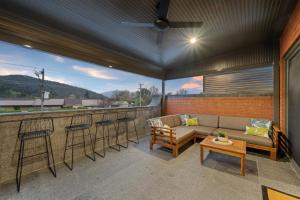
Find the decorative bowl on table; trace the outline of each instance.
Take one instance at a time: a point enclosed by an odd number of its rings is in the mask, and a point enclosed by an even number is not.
[[[223,137],[221,136],[217,136],[218,141],[222,142],[226,142],[224,143],[228,142],[228,136]]]
[[[231,145],[234,143],[232,141],[227,138],[227,141],[225,142],[219,140],[218,137],[216,137],[211,141],[214,143],[220,145]]]

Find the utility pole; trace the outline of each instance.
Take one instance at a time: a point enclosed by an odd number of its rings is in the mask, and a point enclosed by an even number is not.
[[[41,110],[45,109],[44,108],[44,96],[45,90],[44,92],[45,88],[44,90],[45,86],[44,88],[45,82],[45,73],[44,68],[40,71],[35,71],[35,74],[41,81]],[[41,75],[41,79],[40,79],[40,75]]]
[[[140,100],[139,98],[140,104],[140,108],[142,105],[142,93],[141,95],[142,91],[142,85],[144,85],[140,83],[139,85],[140,95]]]

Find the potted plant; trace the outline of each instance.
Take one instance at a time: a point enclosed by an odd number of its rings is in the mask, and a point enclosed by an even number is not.
[[[226,132],[222,130],[221,130],[217,132],[219,133],[218,134],[217,139],[221,142],[228,142],[228,137]]]

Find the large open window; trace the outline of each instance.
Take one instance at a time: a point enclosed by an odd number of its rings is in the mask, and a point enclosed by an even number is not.
[[[166,81],[166,94],[169,95],[184,95],[195,94],[199,94],[203,93],[203,76],[196,76],[194,77],[185,78],[170,80]]]
[[[0,41],[0,112],[32,111],[39,110],[43,104],[44,109],[76,109],[81,108],[112,107],[145,106],[149,104],[153,95],[159,95],[161,92],[161,81],[157,79],[147,77],[114,69],[115,66],[105,67],[90,63],[57,55],[50,54],[33,49],[14,45]],[[45,81],[43,81],[43,72]]]
[[[273,94],[273,66],[267,66],[265,67],[251,68],[238,70],[224,73],[225,74],[216,74],[201,76],[197,76],[193,77],[170,80],[166,81],[166,95],[194,95],[198,94],[219,96],[217,95],[250,95]]]

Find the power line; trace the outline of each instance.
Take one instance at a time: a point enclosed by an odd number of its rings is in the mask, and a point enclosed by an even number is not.
[[[29,68],[34,69],[37,68],[32,66],[26,65],[13,63],[5,62],[0,61],[0,63],[9,65],[20,66],[24,68]]]
[[[37,70],[37,67],[32,66],[28,65],[18,64],[17,63],[5,62],[0,61],[1,64],[4,64],[16,66],[19,68],[27,69],[31,69],[35,71]],[[50,72],[54,72],[56,71],[47,68],[48,73],[50,70]],[[41,69],[42,71],[42,68]]]

